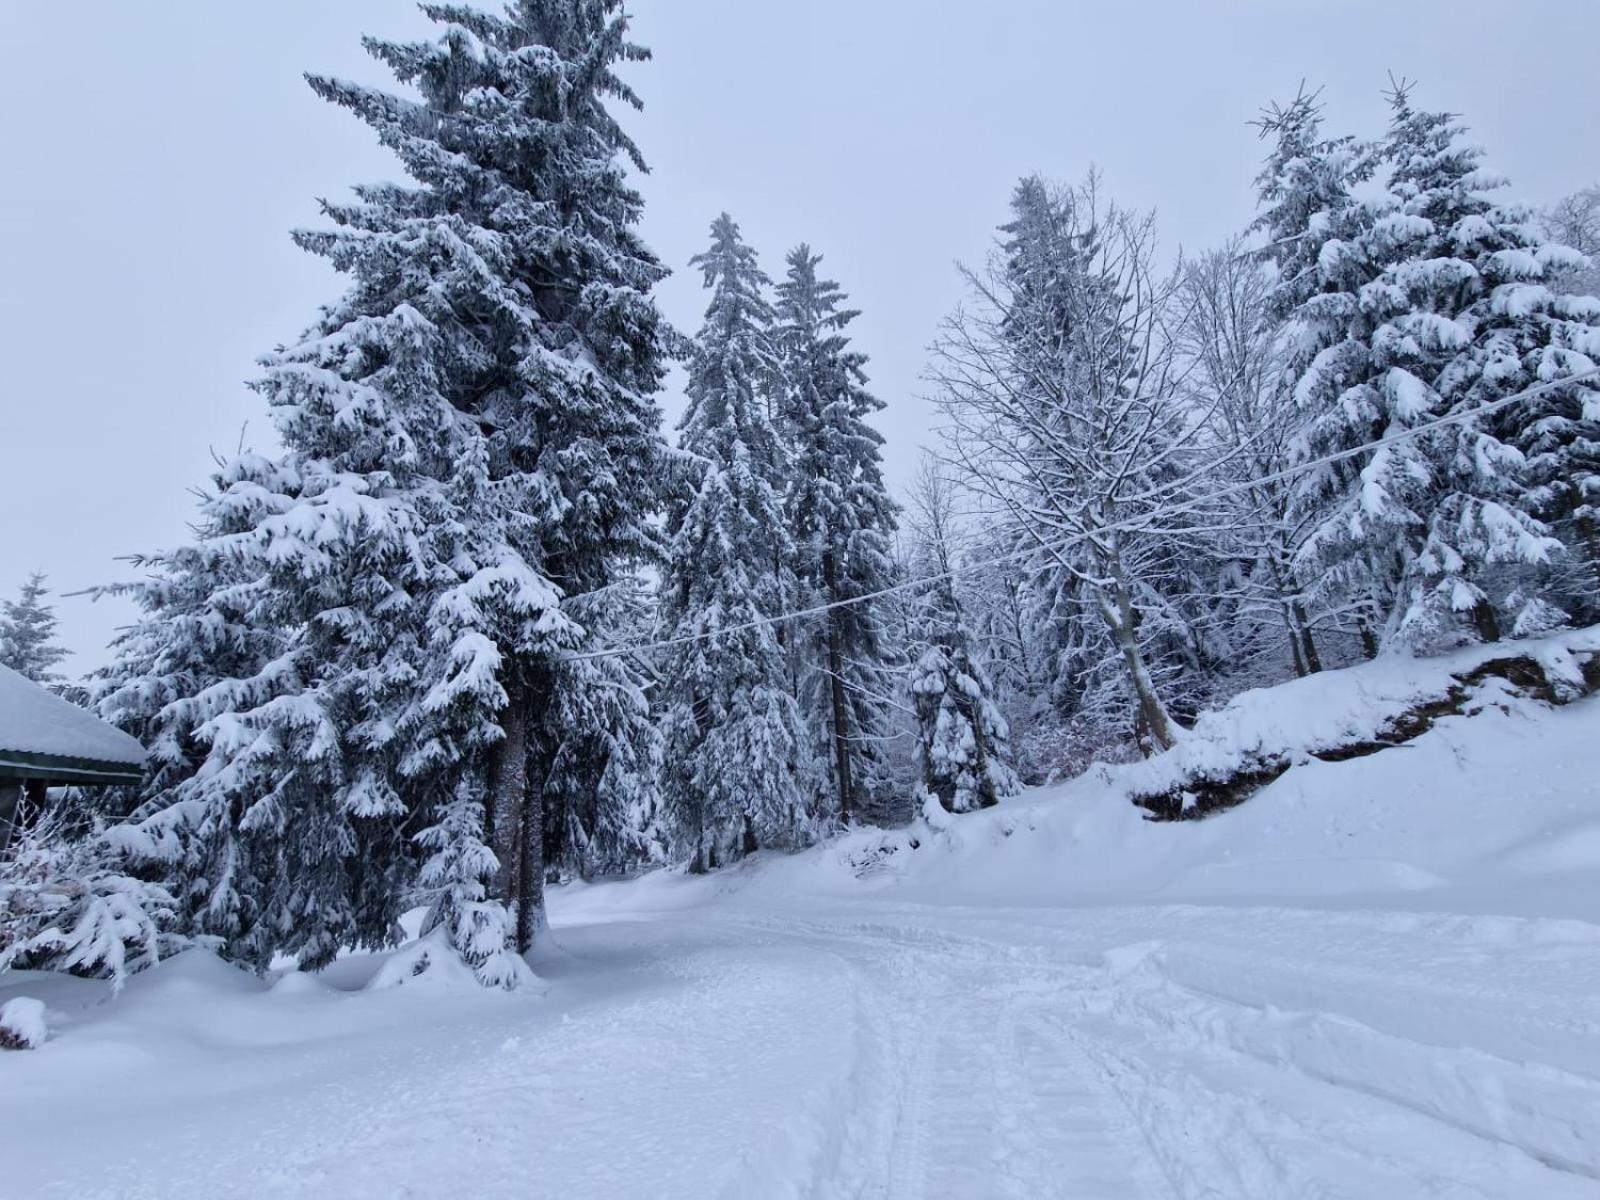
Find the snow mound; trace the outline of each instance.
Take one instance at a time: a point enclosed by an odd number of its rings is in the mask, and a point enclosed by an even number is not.
[[[47,1035],[44,1004],[39,1000],[27,997],[15,997],[0,1007],[0,1049],[33,1049],[43,1044]]]
[[[482,980],[451,945],[444,929],[437,929],[395,950],[385,959],[366,986],[365,990],[383,990],[401,986],[413,987],[424,986],[430,989],[470,989],[481,992],[486,982],[506,990],[521,990],[537,984],[538,978],[521,958],[504,952],[491,967],[485,966],[494,973]]]

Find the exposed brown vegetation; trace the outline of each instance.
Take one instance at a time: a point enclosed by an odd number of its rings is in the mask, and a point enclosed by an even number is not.
[[[1538,661],[1526,655],[1492,659],[1457,675],[1444,694],[1412,706],[1389,721],[1374,738],[1355,740],[1310,750],[1311,756],[1323,762],[1338,762],[1371,755],[1409,742],[1431,729],[1440,718],[1467,714],[1489,680],[1503,680],[1512,692],[1546,704],[1559,705],[1576,698],[1569,689],[1557,688]],[[1158,821],[1196,820],[1238,805],[1285,773],[1293,763],[1287,755],[1264,755],[1222,778],[1195,776],[1161,793],[1136,795],[1132,802],[1147,810],[1147,819]],[[1579,659],[1585,683],[1582,695],[1600,693],[1600,653]]]

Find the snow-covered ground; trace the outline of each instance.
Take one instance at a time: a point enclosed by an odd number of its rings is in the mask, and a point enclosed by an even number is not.
[[[51,1038],[38,1050],[0,1055],[0,1192],[7,1196],[1120,1197],[1600,1197],[1600,698],[1550,710],[1489,685],[1477,715],[1446,718],[1413,742],[1344,763],[1305,758],[1245,805],[1200,822],[1149,824],[1125,799],[1151,768],[1102,771],[935,830],[855,834],[800,856],[766,856],[704,879],[665,872],[627,883],[559,888],[552,897],[556,947],[538,966],[544,994],[496,995],[439,982],[363,991],[382,959],[354,956],[324,973],[259,982],[194,951],[135,977],[114,1002],[96,982],[22,975],[0,979],[0,1002],[24,994],[47,1002]],[[1362,710],[1438,682],[1438,673],[1406,683],[1390,663],[1241,699],[1226,738],[1248,742],[1251,720],[1335,721],[1352,694]]]

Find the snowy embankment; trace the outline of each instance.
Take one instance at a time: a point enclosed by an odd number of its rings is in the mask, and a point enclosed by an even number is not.
[[[0,979],[0,1001],[30,995],[46,1003],[50,1038],[36,1051],[0,1054],[0,1111],[7,1195],[142,1196],[478,1195],[1296,1197],[1600,1195],[1600,697],[1551,706],[1492,675],[1461,685],[1490,655],[1477,651],[1432,663],[1382,662],[1247,695],[1202,722],[1172,757],[1101,771],[935,829],[855,833],[800,856],[765,856],[703,879],[665,872],[628,883],[557,889],[552,904],[557,949],[539,964],[544,994],[510,996],[436,985],[376,988],[385,956],[346,958],[323,975],[256,981],[194,952],[136,977],[116,1002],[96,982],[23,975]],[[1150,822],[1130,797],[1276,755],[1289,765],[1239,806],[1201,821]],[[1317,758],[1328,746],[1381,741],[1404,713],[1466,688],[1407,741],[1355,757]],[[1558,673],[1600,651],[1593,630],[1517,647]]]

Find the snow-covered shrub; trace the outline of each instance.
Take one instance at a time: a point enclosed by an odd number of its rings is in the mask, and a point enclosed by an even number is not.
[[[33,1049],[43,1044],[47,1035],[44,1005],[40,1000],[27,997],[15,997],[0,1007],[0,1049]]]
[[[22,840],[0,864],[0,971],[15,966],[64,971],[108,979],[119,990],[127,977],[179,948],[181,941],[168,932],[175,910],[174,898],[161,886],[123,873],[106,843],[97,837],[71,843],[54,838],[50,830],[40,830]]]

